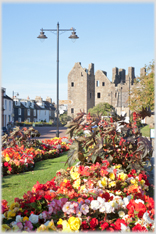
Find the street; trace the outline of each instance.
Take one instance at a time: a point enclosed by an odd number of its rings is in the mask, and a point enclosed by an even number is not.
[[[38,139],[42,140],[49,139],[56,137],[56,131],[57,127],[50,127],[52,126],[48,127],[47,126],[45,127],[34,127],[35,130],[38,130],[41,135],[39,138],[35,138]],[[67,129],[66,127],[59,127],[59,137],[63,137],[67,135],[65,134]]]

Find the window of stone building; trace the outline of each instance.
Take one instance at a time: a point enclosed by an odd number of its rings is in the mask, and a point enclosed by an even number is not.
[[[90,94],[90,99],[91,97],[91,92]]]
[[[99,87],[99,81],[96,81],[96,86]]]
[[[71,108],[71,113],[74,113],[74,108]]]
[[[97,98],[100,98],[100,93],[97,93]]]
[[[102,82],[102,86],[105,86],[105,82]]]
[[[83,73],[81,71],[81,76],[83,76]]]
[[[21,122],[21,118],[18,118],[18,122]]]
[[[74,87],[74,82],[71,82],[71,87]]]
[[[117,97],[117,93],[115,93],[115,99]]]
[[[29,117],[30,113],[30,109],[27,109],[27,114]]]

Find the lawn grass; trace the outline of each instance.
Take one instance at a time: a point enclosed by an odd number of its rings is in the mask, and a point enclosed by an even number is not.
[[[14,198],[18,197],[19,198],[23,198],[24,193],[27,193],[28,190],[31,191],[33,186],[35,185],[37,181],[42,184],[44,184],[48,181],[50,181],[55,175],[56,177],[56,171],[62,168],[62,169],[66,169],[68,166],[67,164],[65,167],[65,163],[67,159],[68,152],[64,152],[62,155],[57,158],[53,159],[42,160],[42,161],[36,163],[33,171],[11,175],[4,176],[2,179],[2,199],[3,199],[7,200],[9,205],[13,202],[14,202]]]
[[[147,125],[141,128],[141,130],[142,136],[149,137],[150,137],[150,129],[149,125]]]

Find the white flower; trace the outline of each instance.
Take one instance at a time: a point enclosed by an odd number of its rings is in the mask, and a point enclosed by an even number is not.
[[[105,210],[105,206],[101,206],[99,210],[99,212],[104,213],[105,213],[106,209]]]
[[[129,232],[130,230],[130,228],[122,223],[121,224],[121,232],[124,231],[124,232],[127,231]]]
[[[29,220],[32,221],[30,222],[35,224],[38,223],[39,219],[38,215],[32,214],[29,216]]]
[[[105,201],[106,200],[100,197],[98,197],[97,200],[99,203],[100,207],[102,207],[104,205]]]
[[[140,199],[136,199],[135,202],[138,203],[140,202],[144,204],[144,201]]]
[[[124,197],[123,200],[126,207],[129,203],[131,199],[131,196],[126,196],[128,197]]]
[[[57,149],[61,149],[61,145],[57,145]]]
[[[105,202],[105,207],[106,213],[110,213],[114,212],[114,206],[113,208],[110,202]]]
[[[143,218],[146,222],[146,223],[150,224],[154,222],[155,221],[150,218],[148,213],[146,212],[148,211],[146,211],[143,216]]]
[[[126,214],[122,211],[119,211],[118,214],[120,218],[124,217],[125,215]]]
[[[18,223],[15,221],[11,222],[10,224],[12,227],[16,225]]]
[[[21,215],[17,215],[16,218],[16,222],[19,223],[17,222],[22,222],[23,218],[22,219]]]
[[[92,200],[91,203],[91,209],[95,210],[99,209],[100,205],[100,203],[96,200]]]

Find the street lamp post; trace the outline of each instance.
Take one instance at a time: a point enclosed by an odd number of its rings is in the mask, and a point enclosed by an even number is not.
[[[59,137],[59,121],[58,117],[59,111],[59,32],[61,31],[65,32],[66,31],[72,31],[72,33],[69,37],[70,39],[74,39],[74,40],[79,38],[76,34],[75,30],[74,28],[66,29],[59,29],[59,23],[57,23],[57,29],[43,29],[42,27],[40,34],[37,38],[42,39],[46,39],[48,38],[44,35],[44,31],[56,31],[57,33],[57,124],[56,137]]]

